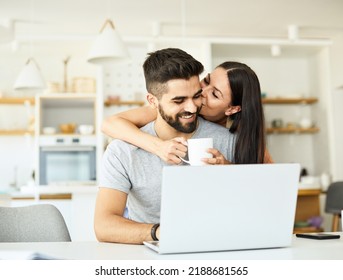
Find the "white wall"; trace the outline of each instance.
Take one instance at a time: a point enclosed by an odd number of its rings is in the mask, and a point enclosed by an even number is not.
[[[31,136],[18,137],[10,136],[1,136],[0,139],[0,191],[7,188],[10,184],[15,182],[15,180],[18,185],[22,185],[30,180],[34,166],[34,156],[33,152],[34,148],[34,142]]]
[[[332,179],[335,181],[343,181],[343,127],[342,123],[343,117],[343,112],[342,108],[343,104],[343,89],[338,90],[334,90],[332,94],[333,94],[333,130],[334,128],[333,134],[335,147],[334,148],[334,152],[333,156],[334,158],[333,177]]]
[[[333,137],[332,141],[333,145],[332,149],[333,159],[334,157],[332,171],[333,180],[343,180],[343,149],[342,145],[343,141],[343,127],[341,122],[343,119],[343,113],[342,109],[343,103],[343,41],[343,35],[342,35],[335,38],[332,46],[330,49],[331,61],[330,59],[332,85],[331,89],[332,99],[332,131]]]
[[[332,87],[335,89],[343,86],[343,39],[343,35],[341,35],[336,37],[333,41],[333,45],[330,47],[331,57],[330,63],[331,67],[331,71]]]
[[[331,137],[332,139],[330,123],[329,123],[331,116],[331,103],[332,105],[330,88],[331,84],[329,61],[329,48],[324,48],[316,54],[311,60],[309,65],[313,74],[314,79],[311,81],[312,90],[320,100],[313,108],[313,118],[321,130],[314,137],[314,148],[313,152],[315,165],[315,173],[319,175],[324,172],[330,172],[332,165]]]

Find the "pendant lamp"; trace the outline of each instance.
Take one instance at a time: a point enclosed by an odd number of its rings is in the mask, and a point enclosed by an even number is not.
[[[126,61],[129,57],[128,51],[119,34],[115,28],[113,23],[111,20],[107,19],[104,24],[100,31],[100,33],[97,37],[92,46],[89,53],[87,61],[91,63],[98,64],[106,64]]]
[[[36,62],[33,58],[29,58],[19,74],[19,75],[14,85],[14,89],[19,90],[37,90],[46,88],[46,84],[42,76],[38,65]]]
[[[0,43],[8,43],[13,41],[14,39],[14,21],[10,19],[0,22]]]

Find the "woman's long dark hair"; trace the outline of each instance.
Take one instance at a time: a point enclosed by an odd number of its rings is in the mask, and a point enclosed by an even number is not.
[[[234,150],[234,164],[242,164],[263,163],[266,149],[266,143],[264,119],[263,107],[262,105],[260,84],[257,76],[253,70],[245,64],[237,62],[224,62],[217,67],[227,70],[228,81],[232,92],[232,106],[241,106],[241,111],[229,116],[229,118],[232,122],[230,129],[231,132],[236,134],[236,142]]]

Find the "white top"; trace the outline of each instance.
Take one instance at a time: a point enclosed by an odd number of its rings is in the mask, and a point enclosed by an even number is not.
[[[58,243],[48,242],[38,243],[40,242],[28,243],[0,243],[0,259],[18,259],[28,256],[28,252],[41,254],[59,259],[76,260],[90,260],[94,259],[101,260],[173,260],[197,260],[201,259],[206,260],[298,260],[343,260],[343,233],[340,231],[341,239],[323,240],[316,240],[293,237],[292,246],[287,248],[234,251],[205,253],[185,254],[176,254],[160,255],[151,250],[143,245],[130,245],[110,243],[88,242],[64,242]]]

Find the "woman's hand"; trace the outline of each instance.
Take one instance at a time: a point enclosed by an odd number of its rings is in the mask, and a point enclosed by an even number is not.
[[[178,157],[182,157],[182,158],[186,156],[187,148],[187,142],[185,138],[181,137],[177,137],[170,140],[166,140],[162,142],[159,146],[156,151],[156,155],[160,157],[161,159],[169,164],[180,164],[181,162],[180,158]]]
[[[201,160],[207,164],[212,165],[228,164],[231,164],[231,162],[225,159],[225,158],[217,149],[211,148],[207,150],[207,152],[213,155],[213,158],[205,158]]]

